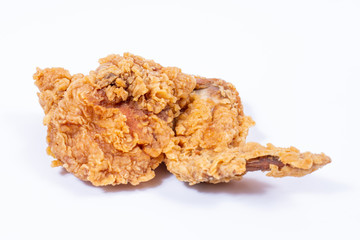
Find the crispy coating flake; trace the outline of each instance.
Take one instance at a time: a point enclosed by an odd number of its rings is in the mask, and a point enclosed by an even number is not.
[[[201,182],[219,183],[241,178],[246,172],[259,170],[270,171],[267,175],[276,177],[291,176],[302,176],[309,173],[330,162],[330,158],[323,154],[300,153],[296,148],[277,148],[270,144],[265,147],[257,143],[245,143],[249,127],[254,124],[251,118],[244,115],[240,99],[235,88],[230,84],[218,79],[203,79],[199,78],[195,89],[190,95],[190,101],[186,108],[177,119],[175,127],[175,136],[166,151],[166,164],[169,171],[176,175],[178,179],[188,182],[192,185]]]
[[[233,85],[222,80],[197,77],[182,73],[179,68],[162,66],[154,62],[125,52],[124,56],[112,55],[99,60],[100,66],[86,76],[79,74],[71,75],[66,69],[56,68],[38,69],[34,75],[35,83],[39,89],[39,101],[45,112],[44,123],[48,128],[48,153],[56,159],[52,163],[53,167],[61,166],[82,180],[89,181],[96,186],[124,184],[129,183],[135,185],[155,177],[154,170],[163,160],[166,164],[168,169],[180,180],[188,182],[192,185],[202,182],[216,183],[242,179],[243,175],[250,171],[268,171],[267,175],[275,177],[294,176],[302,176],[310,173],[330,162],[330,158],[323,154],[302,153],[294,147],[280,148],[268,143],[266,147],[256,143],[245,143],[249,127],[254,126],[254,121],[244,114],[240,98]]]
[[[38,69],[34,76],[35,82],[40,91],[39,95],[40,103],[45,113],[44,124],[48,126],[48,133],[47,140],[49,144],[48,153],[57,159],[53,162],[53,166],[61,166],[82,180],[86,180],[97,186],[123,184],[130,183],[135,185],[153,178],[155,174],[153,170],[162,162],[164,156],[163,151],[170,141],[174,134],[172,127],[174,117],[179,115],[181,106],[195,86],[195,77],[183,74],[179,68],[166,68],[154,62],[129,54],[123,56],[111,55],[100,60],[100,65],[96,71],[92,71],[88,76],[79,74],[71,76],[68,71],[60,68]]]

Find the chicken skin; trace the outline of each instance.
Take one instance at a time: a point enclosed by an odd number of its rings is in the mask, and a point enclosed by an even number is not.
[[[123,184],[129,183],[134,185],[152,179],[155,175],[153,170],[164,160],[164,150],[174,135],[172,128],[174,117],[180,114],[180,110],[186,103],[186,99],[197,83],[194,77],[183,73],[177,68],[166,68],[154,62],[129,54],[122,56],[112,55],[100,60],[100,65],[97,69],[86,76],[80,74],[70,75],[68,71],[58,68],[39,70],[34,75],[35,83],[40,88],[39,99],[45,113],[44,123],[48,128],[48,153],[58,160],[53,161],[53,166],[62,166],[81,180],[89,181],[95,186]]]
[[[242,179],[243,175],[250,171],[268,171],[267,175],[275,177],[292,176],[302,176],[312,172],[330,162],[330,158],[323,154],[301,153],[295,147],[279,148],[272,145],[262,146],[257,143],[246,142],[248,130],[255,123],[250,117],[245,116],[239,95],[233,85],[222,80],[202,78],[182,73],[178,67],[164,67],[157,63],[126,52],[123,56],[111,55],[99,60],[100,66],[88,75],[79,74],[71,75],[67,70],[60,68],[37,69],[33,77],[39,89],[39,101],[45,113],[44,123],[48,128],[47,135],[48,153],[56,159],[52,162],[52,166],[62,166],[81,180],[89,181],[96,186],[127,184],[135,185],[152,179],[155,175],[154,170],[161,162],[165,162],[167,169],[179,179],[192,185],[203,182],[216,183]]]
[[[254,124],[251,118],[244,115],[242,105],[238,94],[233,85],[222,80],[198,78],[196,88],[190,95],[190,101],[176,121],[175,132],[171,147],[167,149],[165,161],[169,171],[176,175],[179,180],[188,182],[192,185],[202,182],[219,183],[241,178],[247,171],[269,171],[268,176],[280,177],[287,176],[303,176],[330,162],[330,158],[323,154],[300,153],[296,148],[278,148],[270,144],[265,147],[257,143],[245,142],[249,127]]]

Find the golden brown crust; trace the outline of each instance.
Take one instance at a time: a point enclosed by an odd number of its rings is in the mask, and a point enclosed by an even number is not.
[[[240,179],[246,172],[259,170],[264,171],[271,171],[266,175],[275,177],[292,176],[302,176],[309,173],[330,162],[330,158],[323,154],[300,153],[296,148],[277,148],[270,144],[264,147],[256,143],[246,143],[245,140],[248,132],[248,128],[254,124],[250,117],[244,115],[240,99],[235,88],[230,84],[218,79],[210,79],[198,78],[196,88],[190,96],[190,102],[176,121],[175,130],[176,135],[172,144],[166,151],[166,157],[165,161],[169,171],[175,174],[178,179],[194,184],[204,182],[217,183]]]
[[[176,175],[178,179],[194,184],[202,182],[218,183],[241,179],[243,175],[250,171],[268,171],[267,175],[275,177],[292,176],[303,176],[330,162],[330,158],[323,154],[301,153],[297,148],[279,148],[272,145],[262,146],[257,143],[246,143],[248,128],[255,124],[250,117],[245,116],[239,95],[234,86],[220,79],[196,77],[182,73],[178,67],[163,67],[159,64],[125,52],[124,56],[110,55],[99,60],[100,66],[85,77],[81,74],[71,75],[66,69],[56,68],[38,69],[34,75],[35,83],[39,89],[39,101],[45,112],[44,124],[48,126],[48,154],[57,159],[52,162],[52,167],[61,166],[79,178],[90,182],[95,185],[137,184],[152,179],[155,175],[153,170],[164,160],[169,171]]]
[[[240,98],[233,85],[222,80],[216,79],[208,79],[198,78],[196,88],[190,95],[190,102],[179,117],[176,120],[174,141],[166,150],[166,157],[165,161],[169,171],[175,174],[180,180],[195,184],[201,182],[210,182],[214,183],[236,179],[240,179],[243,174],[246,170],[246,161],[236,159],[236,149],[245,144],[245,140],[248,132],[248,128],[254,124],[251,118],[244,115]]]
[[[178,102],[185,98],[195,88],[195,78],[189,75],[184,75],[178,68],[164,68],[158,64],[130,54],[124,54],[124,56],[112,55],[100,60],[100,65],[97,70],[92,72],[87,76],[80,75],[72,76],[66,70],[58,68],[52,69],[38,70],[34,77],[40,90],[39,98],[46,114],[44,123],[48,126],[48,133],[49,153],[57,159],[52,165],[57,166],[61,165],[81,179],[91,181],[94,185],[123,184],[130,183],[134,185],[149,180],[154,177],[154,169],[163,161],[163,151],[174,134],[172,128],[173,117],[179,114],[180,107]]]
[[[246,157],[247,161],[251,161],[254,159],[265,156],[271,156],[282,164],[269,164],[270,169],[266,176],[280,177],[289,176],[295,176],[297,177],[306,175],[331,162],[331,159],[323,153],[319,154],[315,154],[308,152],[301,153],[296,147],[284,148],[276,147],[270,143],[265,147],[257,143],[250,142],[241,148],[242,153],[242,157]]]

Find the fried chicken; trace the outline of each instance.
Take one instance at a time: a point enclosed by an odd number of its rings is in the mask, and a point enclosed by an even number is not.
[[[112,55],[100,60],[100,65],[97,69],[86,76],[79,74],[71,76],[68,71],[60,68],[38,69],[34,76],[35,82],[40,91],[39,95],[40,103],[45,113],[44,123],[48,128],[48,153],[58,160],[53,161],[53,166],[61,166],[82,180],[88,181],[97,186],[123,184],[130,183],[134,185],[152,179],[155,175],[153,170],[163,161],[164,156],[163,151],[174,135],[172,128],[174,118],[178,116],[182,107],[186,104],[186,99],[195,86],[196,82],[194,76],[183,74],[179,68],[166,68],[154,62],[129,54],[122,56]]]
[[[176,175],[179,180],[188,182],[192,185],[202,182],[219,183],[241,178],[246,172],[259,170],[264,171],[271,171],[266,175],[275,177],[292,176],[303,176],[330,162],[330,158],[323,154],[300,153],[295,147],[285,148],[278,148],[270,144],[265,147],[257,143],[245,142],[249,127],[254,124],[251,118],[244,115],[242,105],[238,94],[233,85],[218,79],[208,79],[198,78],[196,88],[190,95],[190,102],[177,119],[175,127],[175,136],[171,146],[167,149],[165,161],[169,171]]]
[[[270,144],[265,147],[255,143],[246,143],[248,128],[255,124],[250,117],[245,116],[239,95],[233,85],[218,79],[208,79],[182,73],[180,69],[173,67],[164,67],[154,62],[125,52],[124,56],[112,55],[99,60],[100,66],[88,75],[79,74],[71,75],[66,69],[56,68],[38,69],[34,75],[35,83],[39,89],[39,101],[45,112],[44,123],[48,128],[48,153],[55,158],[52,166],[62,166],[77,177],[96,186],[124,184],[130,183],[134,185],[150,180],[155,176],[154,170],[163,160],[169,170],[179,179],[194,184],[202,182],[217,183],[240,179],[247,171],[269,171],[268,176],[280,177],[287,176],[303,176],[330,162],[330,158],[323,154],[300,153],[296,148],[277,148]]]

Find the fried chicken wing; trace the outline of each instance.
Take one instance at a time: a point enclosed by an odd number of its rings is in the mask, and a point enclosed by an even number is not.
[[[294,147],[280,148],[270,144],[263,146],[257,143],[246,142],[248,130],[255,123],[250,117],[245,116],[239,95],[233,85],[222,80],[197,77],[182,73],[180,69],[173,67],[164,67],[154,62],[125,52],[124,56],[112,55],[99,60],[100,66],[88,75],[79,74],[71,75],[66,69],[56,68],[38,69],[34,75],[35,83],[39,89],[39,101],[45,112],[44,123],[48,128],[48,153],[55,158],[52,166],[61,166],[82,180],[89,181],[96,186],[124,184],[129,183],[135,185],[151,179],[155,176],[154,170],[163,160],[169,170],[179,179],[194,184],[202,182],[217,183],[241,179],[243,175],[250,171],[268,171],[267,175],[276,177],[291,176],[302,176],[315,170],[330,162],[330,158],[323,154],[302,153]]]
[[[245,143],[249,127],[254,124],[251,118],[244,115],[242,105],[237,91],[230,83],[217,79],[208,79],[198,78],[196,88],[190,95],[190,101],[176,121],[175,130],[175,136],[172,141],[172,145],[167,148],[165,161],[169,171],[176,175],[178,179],[188,182],[192,185],[201,182],[219,183],[241,178],[246,172],[259,170],[264,171],[271,171],[266,175],[275,177],[292,176],[302,176],[309,173],[330,162],[330,158],[323,154],[301,153],[295,147],[285,148],[278,148],[270,144],[265,147],[257,143]]]
[[[110,184],[114,185],[130,183],[135,185],[153,178],[155,174],[153,170],[163,161],[163,151],[174,135],[172,128],[174,117],[178,116],[182,107],[186,104],[187,97],[196,85],[195,77],[183,73],[177,68],[166,68],[154,62],[129,54],[122,56],[112,55],[100,60],[100,65],[97,69],[86,76],[79,74],[71,76],[68,71],[60,68],[39,69],[34,76],[35,82],[40,89],[39,98],[45,113],[44,124],[48,126],[48,153],[57,159],[53,162],[53,166],[62,166],[80,179],[88,181],[97,186]]]

